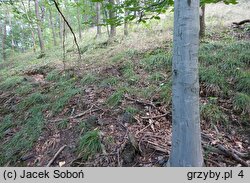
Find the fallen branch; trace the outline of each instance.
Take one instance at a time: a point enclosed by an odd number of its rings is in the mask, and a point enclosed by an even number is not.
[[[218,149],[225,153],[229,156],[233,158],[235,160],[241,164],[246,167],[249,167],[249,164],[239,157],[238,155],[227,149],[223,146],[219,144],[218,147]]]
[[[46,167],[50,167],[50,166],[58,156],[64,149],[67,145],[65,145],[61,147],[54,156],[49,162]]]
[[[221,167],[222,166],[218,163],[212,160],[208,159],[205,158],[205,161],[209,162],[216,165],[217,167]]]
[[[166,113],[161,115],[149,117],[139,117],[142,119],[155,119],[167,116],[169,113]]]
[[[93,108],[91,108],[82,113],[80,113],[74,116],[71,116],[67,118],[61,118],[51,121],[52,122],[57,122],[63,120],[68,120],[72,119],[79,118],[87,114],[87,113],[99,111],[101,109],[97,109],[91,110]]]
[[[233,22],[233,24],[238,25],[236,26],[242,25],[246,23],[250,23],[250,19],[245,19],[247,20],[243,20],[239,22]]]
[[[152,106],[153,108],[157,108],[156,107],[151,101],[151,103],[139,100],[131,98],[126,95],[125,94],[125,98],[128,100],[133,101],[139,104],[141,104],[145,106]]]

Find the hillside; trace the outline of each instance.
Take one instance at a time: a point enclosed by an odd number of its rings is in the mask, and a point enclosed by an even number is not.
[[[110,41],[105,35],[96,39],[92,28],[83,33],[83,39],[80,43],[81,60],[78,59],[77,51],[71,36],[66,37],[66,57],[64,61],[61,46],[48,48],[45,57],[37,59],[38,54],[31,51],[12,54],[6,62],[0,62],[0,166],[138,166],[142,167],[165,166],[170,153],[171,143],[171,94],[173,13],[162,16],[162,20],[153,20],[144,24],[130,24],[131,31],[128,37],[122,36],[122,29],[118,29],[118,35],[116,39]],[[202,135],[202,142],[206,166],[249,166],[250,160],[250,26],[246,24],[241,28],[232,28],[231,23],[245,18],[246,14],[240,15],[240,19],[229,21],[228,17],[235,11],[231,5],[231,11],[225,11],[224,17],[214,15],[216,8],[227,5],[209,5],[207,16],[207,36],[200,41],[199,60],[200,104]],[[236,5],[236,10],[248,9],[249,6]],[[61,152],[53,159],[61,147]]]

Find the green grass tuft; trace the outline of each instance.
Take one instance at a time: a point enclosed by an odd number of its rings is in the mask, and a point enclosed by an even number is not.
[[[7,79],[0,83],[0,90],[8,90],[12,89],[18,85],[19,84],[23,82],[24,80],[24,78],[20,76],[14,76],[7,78]]]
[[[85,135],[81,137],[79,141],[78,152],[83,159],[86,160],[91,156],[101,151],[102,148],[101,147],[102,145],[100,135],[100,131],[98,130],[95,130],[91,131],[87,131]]]
[[[245,113],[250,113],[250,96],[244,93],[236,93],[236,94],[233,100],[234,109],[239,110]]]
[[[227,117],[216,104],[211,103],[201,104],[201,115],[203,119],[207,122],[209,122],[216,125],[218,124],[223,125],[228,125],[228,121]]]
[[[87,75],[82,78],[80,82],[81,82],[82,85],[89,85],[94,84],[98,81],[98,77],[94,74],[92,73],[88,73]]]
[[[22,110],[22,111],[27,109],[35,105],[40,104],[45,104],[47,100],[47,96],[44,95],[39,92],[37,92],[32,94],[31,94],[21,101],[18,105],[18,109]]]

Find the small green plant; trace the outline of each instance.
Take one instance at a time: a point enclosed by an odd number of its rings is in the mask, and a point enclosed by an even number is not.
[[[59,81],[61,77],[61,75],[59,71],[58,70],[54,70],[50,72],[49,72],[46,77],[46,80],[49,81]]]
[[[39,92],[38,92],[31,94],[20,102],[18,105],[18,108],[21,110],[26,110],[28,108],[38,104],[45,104],[47,100],[47,96],[44,95]]]
[[[114,63],[118,62],[122,60],[125,54],[123,53],[119,53],[121,54],[117,54],[113,57],[112,57],[111,61]]]
[[[70,122],[66,119],[62,120],[61,121],[57,123],[57,128],[61,130],[62,129],[66,129],[68,127],[69,123]]]
[[[236,89],[240,92],[244,92],[250,94],[250,72],[246,71],[244,72],[242,72],[238,77],[236,83]]]
[[[163,74],[159,72],[156,72],[154,73],[149,76],[149,80],[152,81],[157,81],[155,82],[163,81],[165,78]]]
[[[160,86],[160,97],[162,101],[168,105],[171,103],[172,95],[172,86],[171,88],[172,82],[167,82],[169,83],[162,83]]]
[[[155,69],[160,70],[158,69],[163,70],[169,69],[171,68],[172,60],[172,55],[164,53],[157,53],[159,54],[147,56],[142,62],[142,65],[146,71],[154,71]]]
[[[92,73],[90,73],[88,74],[82,78],[80,82],[81,82],[82,85],[90,85],[96,83],[98,81],[98,77],[94,74]]]
[[[250,113],[250,96],[246,94],[242,93],[236,93],[236,94],[233,100],[234,108],[235,110],[239,110],[245,113]]]
[[[228,90],[228,89],[226,81],[224,76],[214,67],[210,67],[206,68],[202,67],[201,69],[200,67],[199,78],[200,76],[200,81],[204,83],[205,86],[208,91],[208,93],[213,93],[211,94],[219,95],[221,92],[222,90],[225,94]]]
[[[5,131],[9,129],[14,125],[13,121],[13,117],[12,115],[9,115],[5,116],[1,122],[0,129],[0,140],[3,138]]]
[[[0,165],[3,165],[8,162],[11,164],[15,164],[20,157],[22,155],[32,148],[34,143],[36,142],[40,135],[44,126],[44,121],[43,116],[41,111],[39,111],[39,113],[36,109],[27,120],[23,121],[19,131],[18,131],[7,141],[2,145],[1,153],[0,158]],[[17,120],[16,123],[18,123]]]
[[[111,86],[119,84],[117,83],[119,82],[117,77],[112,76],[108,78],[103,80],[100,84],[100,86],[105,86],[110,85]]]
[[[219,124],[228,125],[228,121],[227,117],[216,104],[208,103],[204,104],[202,104],[201,107],[201,114],[202,118],[206,120],[206,122],[210,122],[212,124]]]
[[[118,90],[112,94],[107,100],[106,102],[109,107],[113,107],[119,104],[122,99],[124,94],[124,90]]]
[[[100,135],[100,131],[96,129],[95,130],[86,132],[86,134],[81,137],[79,141],[78,151],[79,155],[80,156],[85,160],[86,160],[91,156],[101,151],[102,147],[102,145]]]
[[[12,89],[18,85],[19,84],[23,82],[24,80],[24,78],[20,76],[14,76],[7,78],[7,79],[0,83],[0,90],[7,90]]]
[[[138,112],[139,114],[139,110],[136,108],[132,106],[127,106],[125,110],[125,112],[129,113],[133,115],[137,114]]]
[[[23,85],[19,87],[16,89],[16,93],[20,95],[25,95],[29,94],[32,90],[32,88],[33,88],[31,84],[27,84]]]
[[[80,88],[76,88],[75,85],[75,80],[73,77],[72,79],[66,80],[60,80],[60,81],[56,83],[55,87],[50,94],[50,98],[52,102],[50,106],[54,114],[59,113],[70,100],[72,97],[81,92]]]

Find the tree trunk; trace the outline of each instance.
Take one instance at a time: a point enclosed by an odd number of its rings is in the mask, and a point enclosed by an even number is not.
[[[10,14],[8,14],[9,22],[10,31],[11,41],[11,46],[12,52],[14,52],[15,46],[13,34],[12,20],[12,18]]]
[[[174,39],[173,68],[172,109],[172,146],[169,163],[173,167],[201,167],[203,163],[201,140],[199,106],[199,89],[198,66],[199,29],[199,0],[188,0],[184,2],[183,0],[175,0],[174,22]]]
[[[35,0],[35,11],[37,22],[37,30],[38,34],[39,42],[40,47],[41,55],[40,54],[41,57],[45,55],[45,50],[43,38],[42,33],[41,22],[41,18],[39,14],[39,7],[38,0]]]
[[[78,27],[79,39],[81,40],[82,39],[81,26],[81,16],[79,11],[79,7],[77,7],[77,17]]]
[[[101,4],[102,3],[98,2],[96,4],[96,18],[97,32],[97,37],[101,35],[101,25],[100,27],[101,19]]]
[[[6,29],[7,25],[7,14],[5,14],[5,16],[3,26],[3,30],[2,45],[2,53],[3,61],[6,61],[6,56],[7,58],[6,53],[6,45],[7,31],[7,27]]]
[[[109,26],[105,20],[106,26],[108,37],[110,37],[110,36]],[[105,7],[104,10],[104,15],[106,20],[108,19],[108,13]],[[102,7],[104,7],[104,5],[102,2]]]
[[[112,22],[114,22],[115,14],[115,12],[113,8],[109,10],[109,19],[113,20],[112,21],[110,31],[110,37],[112,38],[116,36],[116,25]],[[113,0],[109,0],[109,3],[113,5],[114,6],[115,5],[115,1]]]
[[[205,35],[205,5],[203,5],[202,7],[201,5],[200,19],[200,33],[199,34],[200,38],[203,38]]]
[[[29,16],[28,11],[26,9],[24,2],[21,0],[21,2],[23,6],[25,13],[26,16],[29,22],[29,24],[31,32],[33,45],[33,50],[35,54],[36,51],[36,41],[34,31],[33,22]],[[30,1],[32,0],[29,0],[28,3],[28,10],[31,11]]]
[[[49,11],[49,19],[52,32],[53,36],[53,42],[55,47],[57,45],[56,36],[55,30],[53,22],[53,18],[52,13],[50,8]]]
[[[124,35],[127,36],[128,36],[128,22],[126,18],[128,15],[128,11],[125,7],[125,13],[124,26]]]

